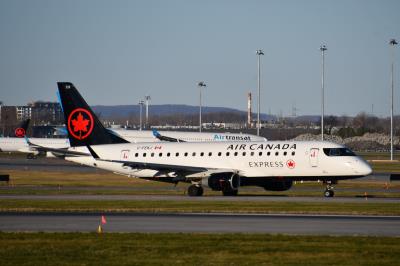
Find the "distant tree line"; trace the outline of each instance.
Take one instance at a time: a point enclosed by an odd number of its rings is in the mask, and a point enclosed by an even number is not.
[[[366,133],[377,133],[390,134],[390,118],[385,118],[379,117],[362,112],[353,117],[347,116],[326,116],[324,120],[324,128],[325,134],[332,135],[336,135],[345,138],[364,135]],[[261,135],[265,136],[269,139],[290,139],[295,137],[300,134],[309,133],[316,134],[320,134],[320,118],[317,116],[300,116],[296,117],[276,118],[267,122],[261,130]],[[245,112],[216,112],[202,114],[202,123],[222,123],[237,124],[241,127],[237,130],[227,129],[233,132],[238,131],[255,134],[255,128],[246,128],[247,124],[247,116]],[[199,122],[199,114],[186,114],[182,113],[163,115],[152,115],[150,112],[148,129],[152,126],[198,126]],[[101,113],[97,114],[102,122],[109,126],[113,124],[126,125],[136,128],[139,128],[139,115],[133,111],[132,113],[115,115],[108,117],[103,117]],[[14,117],[8,117],[3,109],[2,119],[0,122],[0,134],[6,136],[12,132],[18,122]],[[394,116],[394,135],[400,136],[400,116]],[[142,125],[145,126],[145,116],[143,113],[142,120]],[[39,122],[32,121],[35,126],[42,126]],[[45,113],[42,117],[46,117]],[[216,127],[215,131],[218,131]]]

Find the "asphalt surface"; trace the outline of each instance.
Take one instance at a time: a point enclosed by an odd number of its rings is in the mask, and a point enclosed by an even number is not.
[[[81,165],[60,159],[54,158],[48,158],[28,159],[21,157],[14,158],[4,157],[0,157],[0,170],[21,170],[44,171],[71,172],[83,172],[87,173],[106,172],[92,167]]]
[[[293,197],[285,196],[235,196],[230,197],[224,196],[212,196],[194,197],[174,195],[79,195],[73,194],[69,195],[65,194],[53,195],[16,195],[0,194],[0,200],[13,200],[17,199],[26,200],[96,200],[100,201],[105,200],[134,201],[213,201],[242,202],[250,201],[251,202],[317,202],[322,203],[326,202],[347,203],[400,203],[400,198],[385,198],[363,197],[340,197],[326,198],[322,196],[320,197],[301,197],[297,196]]]
[[[245,215],[223,214],[145,214],[130,213],[126,214],[105,214],[106,222],[103,226],[104,232],[148,232],[152,233],[169,232],[224,233],[261,233],[307,235],[355,235],[378,236],[400,236],[400,216],[391,217],[383,216],[345,216],[323,215]],[[30,213],[26,214],[0,213],[0,231],[32,231],[55,232],[93,232],[97,230],[101,220],[101,213]]]

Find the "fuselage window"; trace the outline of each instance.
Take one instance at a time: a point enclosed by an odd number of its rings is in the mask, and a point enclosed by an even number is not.
[[[179,153],[177,151],[176,156],[177,157],[179,157]]]
[[[188,155],[187,151],[186,153],[185,151],[184,156],[187,157]]]
[[[170,157],[170,153],[168,151],[167,156],[168,157]]]
[[[208,156],[212,156],[212,152],[210,152],[209,151]]]
[[[262,156],[262,152],[259,152],[259,156]]]
[[[221,156],[223,154],[220,152],[218,152],[218,156]]]
[[[270,156],[271,153],[269,152],[267,152],[267,156]]]
[[[275,156],[278,156],[279,154],[279,152],[275,152]]]
[[[292,156],[296,155],[295,154],[295,151],[292,151]]]
[[[162,153],[159,153],[159,157],[162,157]]]
[[[234,156],[237,156],[238,154],[238,152],[234,152]]]
[[[135,157],[138,157],[139,154],[137,153],[135,153]]]
[[[246,152],[244,152],[243,151],[242,156],[246,156]]]
[[[154,153],[151,153],[151,157],[154,157]]]
[[[146,153],[143,153],[143,157],[146,157]]]
[[[229,156],[231,154],[228,152],[226,152],[226,156]]]
[[[285,157],[287,154],[286,150],[283,154]]]
[[[253,156],[254,156],[254,152],[251,152],[250,155]]]
[[[204,152],[202,152],[201,151],[200,156],[204,156]]]
[[[193,151],[192,156],[196,156],[196,153],[194,152]]]

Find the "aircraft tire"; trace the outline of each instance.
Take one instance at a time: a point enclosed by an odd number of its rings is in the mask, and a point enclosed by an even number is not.
[[[28,153],[27,155],[27,159],[36,159],[36,156],[32,153]]]
[[[202,196],[204,191],[202,187],[200,186],[195,185],[191,185],[190,187],[189,185],[188,191],[188,195],[193,197],[194,196]]]
[[[238,194],[238,190],[228,189],[227,190],[223,190],[223,192],[222,190],[223,196],[237,196]]]
[[[325,190],[324,195],[326,197],[333,197],[334,195],[334,191],[332,190]]]

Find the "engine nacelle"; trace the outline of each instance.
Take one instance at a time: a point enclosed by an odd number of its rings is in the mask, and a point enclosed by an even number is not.
[[[291,188],[293,184],[293,181],[291,180],[271,180],[263,183],[263,187],[265,190],[274,191],[285,191]]]
[[[46,157],[51,158],[56,158],[56,156],[51,152],[46,152]]]
[[[219,173],[211,174],[209,178],[204,178],[202,184],[207,186],[213,190],[215,191],[219,191],[226,190],[226,188],[230,188],[232,190],[238,190],[238,189],[240,185],[240,176],[237,174],[231,172],[228,172],[224,173]]]

